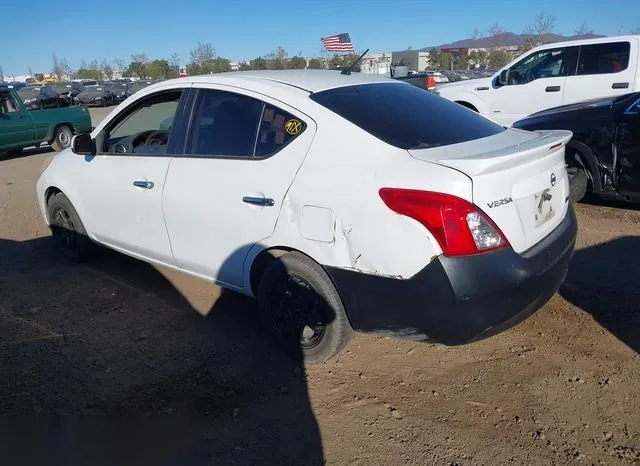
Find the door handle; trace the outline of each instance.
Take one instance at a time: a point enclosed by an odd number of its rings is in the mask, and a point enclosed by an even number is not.
[[[135,180],[137,181],[133,181],[133,185],[136,187],[146,189],[151,189],[154,187],[154,183],[151,181]]]
[[[559,86],[549,86],[544,90],[547,92],[559,92],[561,89],[561,87]]]
[[[246,196],[242,198],[243,202],[250,204],[261,206],[274,206],[274,200],[270,198]]]
[[[611,89],[625,89],[629,88],[629,83],[627,82],[619,82],[617,83],[613,83],[611,87],[613,88]]]

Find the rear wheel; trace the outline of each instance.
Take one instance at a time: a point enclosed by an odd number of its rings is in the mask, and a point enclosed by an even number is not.
[[[96,251],[97,247],[89,238],[80,218],[69,200],[63,193],[60,192],[53,195],[48,202],[48,211],[53,239],[59,251],[68,259],[77,262],[84,262],[92,258]]]
[[[262,275],[258,289],[259,312],[265,325],[276,341],[286,352],[296,359],[303,359],[307,362],[314,363],[325,362],[346,347],[352,332],[343,304],[331,280],[321,266],[303,254],[296,252],[290,252],[279,257],[269,264]]]
[[[69,147],[70,147],[73,134],[72,130],[66,125],[62,125],[56,129],[51,145],[55,151],[61,151]]]

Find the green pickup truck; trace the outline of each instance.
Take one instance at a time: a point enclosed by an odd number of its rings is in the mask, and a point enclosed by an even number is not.
[[[46,109],[26,110],[20,97],[12,88],[0,85],[0,153],[19,154],[24,148],[34,146],[38,147],[44,143],[50,144],[54,150],[59,151],[70,146],[73,135],[91,131],[91,116],[85,107],[77,106]]]

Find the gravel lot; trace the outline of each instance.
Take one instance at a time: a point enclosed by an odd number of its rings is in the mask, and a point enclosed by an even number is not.
[[[45,149],[26,151],[21,157],[0,159],[0,326],[0,464],[127,464],[148,465],[253,464],[437,464],[441,465],[502,464],[640,464],[640,312],[640,275],[636,272],[640,250],[640,211],[628,205],[578,205],[579,243],[566,283],[539,313],[510,331],[473,345],[454,348],[361,335],[356,336],[348,351],[326,364],[304,368],[283,356],[266,340],[255,320],[254,302],[201,281],[105,251],[100,259],[85,265],[69,264],[56,253],[36,206],[34,186],[44,159],[53,154]],[[92,109],[94,124],[111,109]]]

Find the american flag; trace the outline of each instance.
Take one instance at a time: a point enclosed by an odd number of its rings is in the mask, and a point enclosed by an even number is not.
[[[322,45],[329,51],[334,52],[352,52],[354,51],[352,42],[348,33],[341,33],[343,34],[338,34],[321,38]]]

